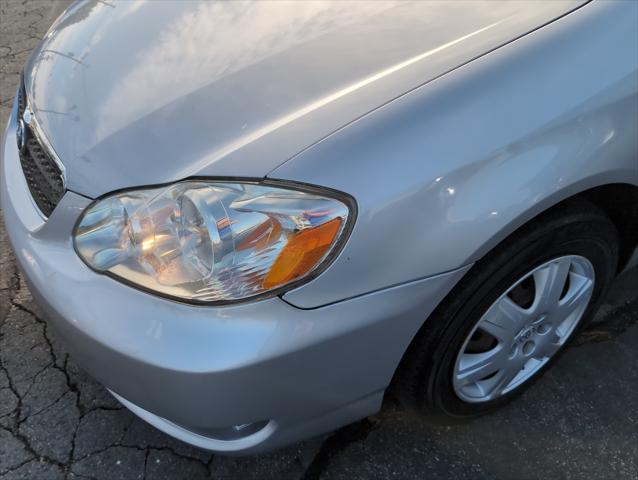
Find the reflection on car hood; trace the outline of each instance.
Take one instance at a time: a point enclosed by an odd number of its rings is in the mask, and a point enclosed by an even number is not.
[[[94,1],[76,4],[56,22],[30,60],[25,77],[31,107],[43,131],[67,169],[67,188],[92,197],[120,188],[169,182],[192,176],[261,177],[303,149],[360,116],[463,63],[537,27],[578,6],[578,0],[513,2],[471,0],[448,2],[224,2],[192,1],[132,2]]]

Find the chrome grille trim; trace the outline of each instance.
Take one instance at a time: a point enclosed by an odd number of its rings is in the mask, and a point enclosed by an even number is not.
[[[18,95],[18,106],[17,119],[24,141],[19,143],[19,155],[23,173],[35,204],[42,216],[46,218],[52,213],[64,194],[65,190],[65,172],[63,164],[60,162],[50,144],[42,134],[30,109],[24,83],[21,83]]]

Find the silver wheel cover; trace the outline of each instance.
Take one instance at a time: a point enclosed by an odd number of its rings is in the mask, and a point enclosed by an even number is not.
[[[589,260],[582,256],[570,255],[553,259],[535,268],[510,286],[491,306],[482,316],[466,339],[456,359],[453,374],[453,387],[458,397],[467,402],[477,403],[489,401],[508,393],[528,380],[560,349],[576,328],[591,299],[595,277],[594,268]],[[515,294],[522,291],[523,285],[531,292],[525,306],[515,300]]]

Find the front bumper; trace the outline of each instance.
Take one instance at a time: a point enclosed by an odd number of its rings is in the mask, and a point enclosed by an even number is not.
[[[47,222],[38,215],[20,168],[15,139],[15,106],[2,143],[0,195],[7,232],[18,262],[34,296],[78,363],[108,388],[135,413],[167,433],[199,447],[222,452],[251,453],[275,447],[330,430],[376,412],[402,354],[425,318],[470,267],[311,310],[301,310],[277,298],[223,307],[194,306],[167,300],[132,288],[90,270],[74,252],[71,235],[76,220],[91,200],[68,191]],[[231,440],[218,438],[210,432],[253,422],[267,422],[259,431]]]

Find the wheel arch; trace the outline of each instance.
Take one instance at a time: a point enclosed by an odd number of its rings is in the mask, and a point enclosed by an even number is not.
[[[619,240],[619,259],[618,272],[622,271],[627,265],[638,246],[638,186],[624,183],[615,183],[600,186],[581,192],[578,196],[592,202],[606,214],[614,224],[618,232]]]
[[[571,200],[580,199],[586,200],[597,206],[613,223],[618,233],[619,247],[619,260],[618,271],[622,270],[630,260],[634,252],[638,247],[638,185],[620,182],[596,184],[595,179],[589,178],[581,181],[565,189],[554,192],[522,212],[510,222],[494,233],[489,239],[479,246],[467,263],[472,263],[483,257],[529,223],[546,214],[551,210],[559,209]]]
[[[597,215],[606,219],[607,225],[612,224],[616,231],[618,240],[618,249],[614,255],[613,266],[618,253],[618,261],[615,273],[620,272],[624,267],[638,246],[638,185],[616,182],[579,190],[574,193],[557,192],[552,196],[553,202],[543,201],[544,208],[537,212],[533,208],[521,214],[518,219],[526,219],[514,229],[510,228],[518,222],[512,222],[495,236],[499,241],[473,262],[472,266],[449,291],[433,311],[422,322],[420,326],[408,343],[388,388],[388,392],[394,396],[404,396],[409,383],[418,375],[417,366],[434,360],[423,353],[423,342],[436,342],[436,335],[432,337],[432,327],[428,319],[441,314],[452,305],[461,308],[460,289],[476,283],[481,265],[485,265],[486,258],[503,257],[505,251],[499,251],[500,246],[506,248],[509,242],[518,242],[546,221],[555,223],[557,218],[573,216],[580,213]],[[610,238],[614,238],[610,231]],[[417,405],[408,403],[412,407]],[[445,315],[441,318],[449,318]]]

